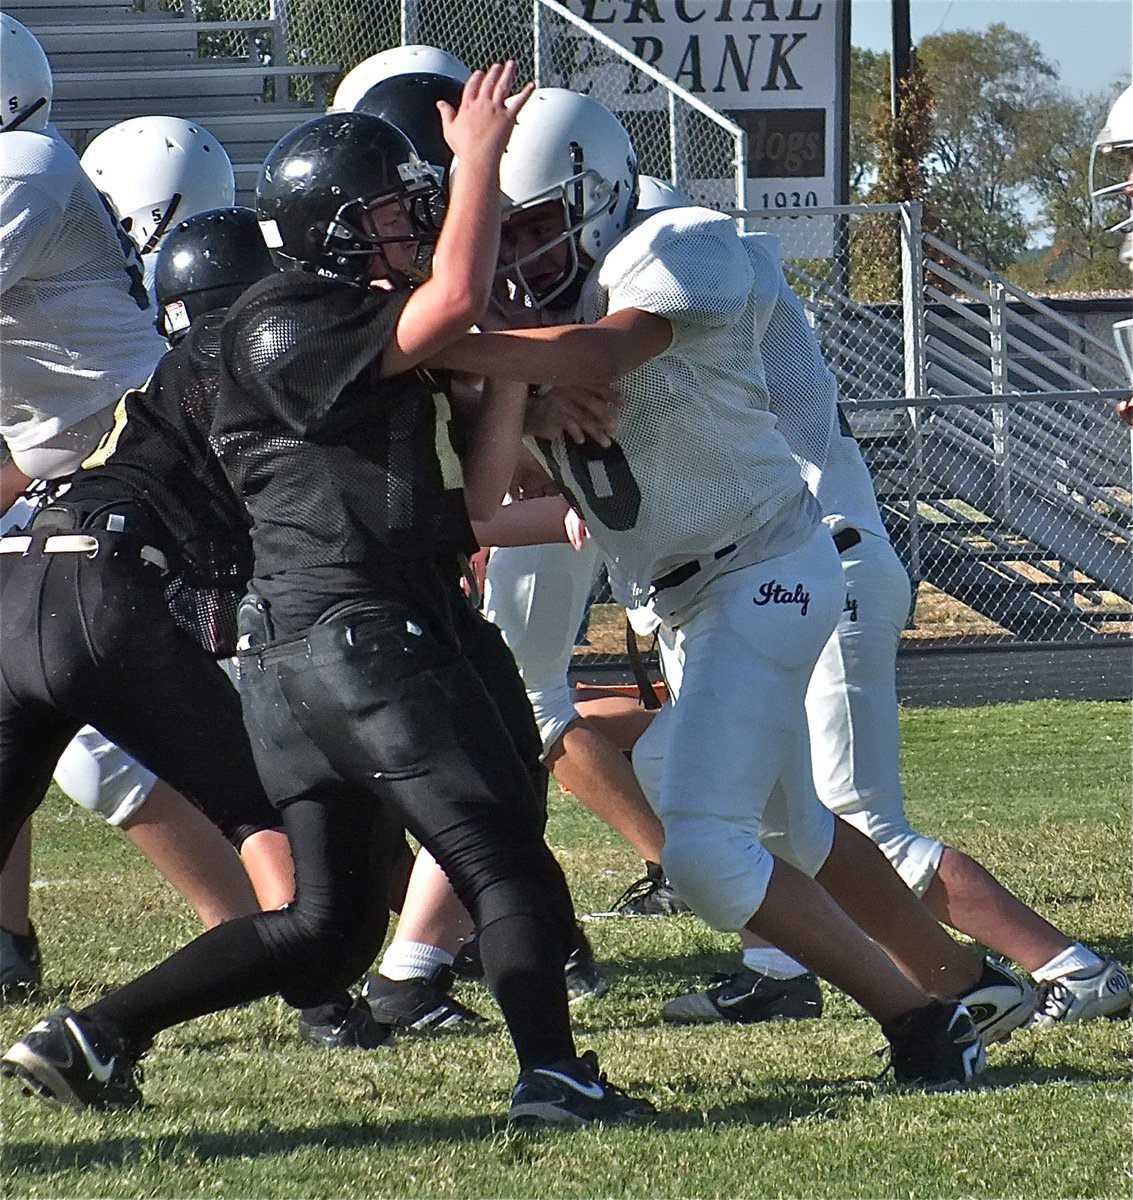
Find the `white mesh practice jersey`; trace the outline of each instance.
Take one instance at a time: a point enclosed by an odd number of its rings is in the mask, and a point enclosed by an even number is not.
[[[743,239],[756,273],[765,272],[769,278],[764,290],[774,289],[775,298],[762,332],[761,349],[772,411],[778,417],[778,427],[788,444],[807,485],[818,501],[827,524],[835,531],[848,525],[886,537],[867,466],[837,407],[837,383],[825,360],[803,304],[789,285],[782,270],[775,236],[745,233]]]
[[[768,409],[766,384],[757,341],[775,294],[761,294],[745,249],[732,219],[706,209],[686,208],[656,212],[628,231],[589,275],[579,305],[586,324],[632,307],[668,318],[674,331],[670,348],[616,381],[626,403],[613,447],[579,446],[561,437],[538,446],[545,463],[575,500],[608,561],[612,587],[619,602],[635,607],[648,600],[652,583],[693,561],[725,563],[728,550],[755,537],[803,491],[798,468]],[[668,606],[686,600],[689,586],[669,589]],[[704,568],[691,587],[701,587],[715,572]]]
[[[11,130],[0,135],[0,432],[13,451],[28,450],[115,402],[127,389],[144,384],[167,345],[154,328],[154,310],[144,288],[140,262],[133,246],[84,172],[74,151],[50,129],[45,134]]]

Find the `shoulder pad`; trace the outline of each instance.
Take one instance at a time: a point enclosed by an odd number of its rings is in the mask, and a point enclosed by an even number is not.
[[[659,211],[633,228],[614,246],[595,271],[598,287],[606,299],[605,311],[611,313],[632,307],[667,317],[675,323],[712,326],[729,325],[747,306],[754,275],[732,218],[705,208],[692,207]]]

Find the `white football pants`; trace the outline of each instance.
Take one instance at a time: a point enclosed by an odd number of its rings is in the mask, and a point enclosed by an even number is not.
[[[741,929],[763,902],[774,864],[773,853],[813,877],[825,862],[833,843],[834,817],[818,800],[812,777],[805,704],[807,686],[816,661],[836,625],[844,600],[842,569],[829,533],[818,525],[808,539],[790,553],[725,574],[711,581],[659,636],[662,664],[671,698],[636,745],[633,758],[638,777],[665,827],[663,866],[678,893],[708,925],[727,932]]]
[[[567,677],[575,641],[601,561],[596,544],[591,539],[581,552],[564,543],[495,548],[488,559],[484,606],[485,615],[497,625],[516,660],[536,718],[545,755],[578,716]]]
[[[899,732],[895,665],[900,636],[909,612],[911,590],[907,574],[889,541],[875,534],[862,531],[861,542],[841,555],[847,600],[837,626],[819,658],[805,698],[815,787],[824,804],[875,842],[916,895],[922,896],[938,867],[944,844],[915,832],[909,825],[899,770]]]

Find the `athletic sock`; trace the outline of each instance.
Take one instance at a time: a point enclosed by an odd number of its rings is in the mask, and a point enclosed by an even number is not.
[[[406,940],[400,941],[395,939],[388,947],[379,966],[379,975],[394,981],[402,981],[431,976],[439,966],[451,966],[454,960],[453,954],[433,945]]]
[[[744,967],[775,979],[787,979],[796,977],[807,973],[807,969],[780,949],[773,947],[755,947],[743,949],[743,963]]]
[[[1033,972],[1033,977],[1040,982],[1048,981],[1067,975],[1080,972],[1091,974],[1101,969],[1104,964],[1104,960],[1080,942],[1075,942],[1038,969]]]

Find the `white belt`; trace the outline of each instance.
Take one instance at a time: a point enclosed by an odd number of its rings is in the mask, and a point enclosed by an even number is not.
[[[40,548],[45,553],[72,553],[85,554],[93,559],[99,552],[99,540],[92,535],[81,533],[49,535]],[[0,539],[0,554],[26,554],[33,545],[34,539],[28,535],[8,535]],[[138,552],[141,560],[168,572],[168,561],[163,552],[153,546],[143,545]]]

